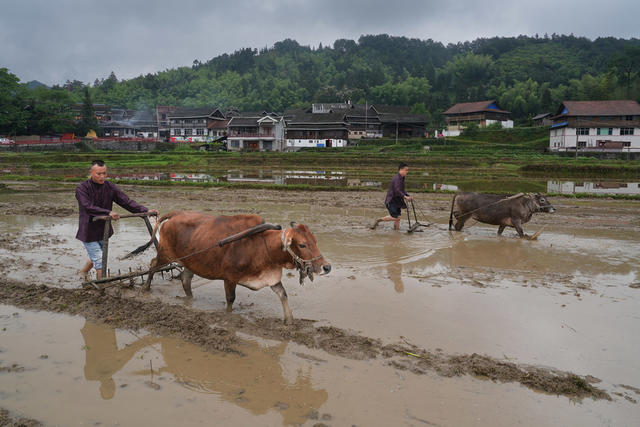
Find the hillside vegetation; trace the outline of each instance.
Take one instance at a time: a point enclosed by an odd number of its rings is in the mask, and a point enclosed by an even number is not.
[[[554,110],[562,100],[640,99],[640,39],[599,38],[593,41],[582,37],[556,35],[483,38],[470,42],[446,45],[432,40],[420,40],[383,34],[362,36],[357,40],[336,40],[332,46],[308,47],[288,39],[275,43],[273,47],[260,49],[247,48],[202,62],[195,60],[191,66],[171,69],[120,81],[113,72],[107,78],[95,80],[88,90],[93,102],[134,109],[151,108],[159,105],[236,107],[246,111],[264,110],[279,111],[316,102],[332,102],[350,100],[357,103],[410,105],[414,112],[429,115],[431,128],[443,125],[441,112],[456,102],[496,99],[502,108],[511,111],[517,124],[527,124],[531,115]],[[0,69],[0,109],[8,113],[0,115],[0,133],[37,133],[46,130],[59,132],[69,127],[69,115],[63,106],[83,100],[85,84],[75,81],[51,88],[39,87],[29,91],[7,69]]]

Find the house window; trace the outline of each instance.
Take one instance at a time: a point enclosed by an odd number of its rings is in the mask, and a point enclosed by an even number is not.
[[[235,140],[233,141],[231,141],[231,147],[234,148],[239,148],[239,141]]]
[[[187,136],[192,135],[192,129],[184,129],[184,135]]]
[[[162,120],[165,120],[166,118],[166,114],[162,114],[161,117]]]
[[[612,135],[613,133],[613,128],[598,128],[598,135]]]
[[[633,120],[633,116],[631,115],[627,115],[626,117],[625,115],[625,120],[627,121],[631,121]]]
[[[578,128],[577,131],[578,133],[576,134],[581,135],[589,135],[589,128]]]
[[[182,129],[176,128],[174,130],[174,135],[177,136],[181,135],[181,130]]]
[[[204,129],[200,128],[199,127],[196,131],[196,134],[202,136],[200,135],[204,135]]]
[[[620,135],[634,135],[634,128],[621,128],[620,131]]]
[[[630,141],[624,141],[623,143],[623,147],[629,147],[630,149],[631,143]]]

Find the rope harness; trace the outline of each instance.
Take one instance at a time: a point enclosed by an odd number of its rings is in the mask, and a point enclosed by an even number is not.
[[[286,243],[285,230],[284,228],[281,233],[281,240],[283,245],[282,250],[288,252],[292,258],[295,266],[299,273],[299,282],[302,286],[305,278],[308,277],[312,282],[314,279],[313,262],[321,258],[322,258],[322,254],[307,260],[303,259],[293,252],[289,244]]]

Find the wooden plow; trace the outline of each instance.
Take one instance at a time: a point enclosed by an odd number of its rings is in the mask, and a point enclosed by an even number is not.
[[[422,232],[421,227],[428,227],[432,224],[419,223],[415,207],[413,200],[410,200],[411,207],[413,212],[414,220],[413,224],[412,224],[410,211],[407,205],[408,228],[407,233]]]
[[[149,274],[150,270],[135,270],[129,269],[129,272],[123,274],[119,269],[116,275],[111,275],[111,271],[108,267],[109,243],[109,233],[112,219],[109,215],[93,217],[92,221],[104,221],[104,225],[102,262],[102,278],[82,282],[82,288],[91,288],[103,291],[108,288],[115,286],[133,287],[136,284],[140,284],[144,283],[144,276]],[[157,240],[153,234],[153,228],[150,223],[149,216],[156,216],[156,213],[143,212],[145,213],[140,213],[121,215],[120,218],[142,218],[157,250],[158,244]],[[174,263],[157,269],[156,272],[161,272],[164,278],[164,272],[171,272],[172,277],[177,277],[172,273],[176,270],[181,271],[181,267],[177,264]]]

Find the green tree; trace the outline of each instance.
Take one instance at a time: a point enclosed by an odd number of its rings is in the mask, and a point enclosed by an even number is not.
[[[0,134],[13,135],[26,134],[29,116],[28,109],[25,100],[26,90],[19,82],[18,77],[9,72],[7,68],[0,68]]]
[[[81,117],[76,127],[76,131],[79,135],[83,136],[87,134],[90,130],[99,131],[98,121],[96,117],[92,101],[90,96],[88,87],[85,87],[84,97],[82,106],[81,111]]]
[[[31,90],[29,104],[30,108],[29,127],[28,133],[32,134],[47,135],[45,134],[71,132],[74,130],[73,115],[70,108],[73,100],[69,92],[60,88],[52,89],[41,87]]]

